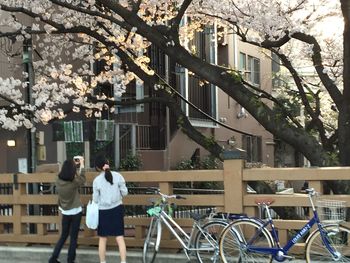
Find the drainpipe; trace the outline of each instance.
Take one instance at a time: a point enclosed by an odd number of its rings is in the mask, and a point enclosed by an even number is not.
[[[32,90],[34,83],[34,73],[32,61],[32,38],[28,39],[25,39],[23,43],[23,58],[24,69],[28,76],[27,77],[28,84],[27,87],[27,97],[26,99],[28,104],[33,105]],[[28,144],[27,146],[28,150],[28,173],[34,173],[36,169],[36,142],[35,129],[32,128],[27,130]],[[28,184],[28,188],[27,190],[29,194],[37,194],[39,191],[39,185],[36,183]],[[39,205],[29,205],[29,215],[39,215]],[[29,224],[29,233],[35,233],[36,226],[33,224]]]
[[[34,73],[32,61],[32,39],[26,39],[23,43],[23,60],[25,72],[28,74],[27,81],[28,81],[27,90],[27,103],[31,105],[33,105],[32,91],[32,88],[34,84]],[[28,130],[28,172],[31,173],[35,172],[36,168],[36,144],[35,129],[32,129]]]
[[[120,127],[118,123],[115,123],[115,134],[114,138],[115,141],[114,148],[115,146],[114,155],[115,166],[118,170],[120,166],[120,129],[119,129]]]
[[[169,147],[170,141],[170,116],[169,109],[170,108],[166,107],[166,133],[165,137],[166,136],[165,140],[166,140],[165,150],[164,157],[164,162],[163,167],[166,171],[170,170],[170,151]],[[165,56],[165,68],[166,72],[165,73],[165,77],[168,84],[170,79],[169,75],[169,71],[170,63],[168,56]]]
[[[131,143],[132,155],[136,155],[136,124],[132,124],[131,127]]]

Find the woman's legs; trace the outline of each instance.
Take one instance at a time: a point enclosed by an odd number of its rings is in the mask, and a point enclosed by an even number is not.
[[[125,243],[124,236],[117,236],[115,239],[117,242],[119,248],[120,260],[121,262],[125,262],[126,260],[126,247]]]
[[[125,262],[126,260],[126,246],[125,241],[123,236],[117,236],[116,239],[117,244],[119,248],[120,258],[121,258],[121,262]],[[99,237],[99,254],[100,262],[105,262],[106,260],[106,253],[107,237]]]
[[[69,234],[70,224],[71,224],[70,217],[65,215],[62,215],[62,219],[61,223],[62,229],[61,235],[55,247],[52,255],[49,261],[50,262],[56,262],[58,257],[65,242]]]
[[[121,261],[122,262],[126,262],[126,246],[124,238],[124,236],[117,236],[116,239],[117,245],[118,243],[119,250]]]
[[[68,258],[67,262],[69,263],[73,263],[75,261],[76,255],[77,241],[80,228],[80,224],[82,215],[82,213],[79,213],[75,215],[71,215],[71,219],[70,238],[70,243],[68,251]]]
[[[99,240],[99,246],[98,251],[99,249],[99,254],[100,262],[105,262],[106,260],[106,251],[107,237],[101,237],[100,235]]]

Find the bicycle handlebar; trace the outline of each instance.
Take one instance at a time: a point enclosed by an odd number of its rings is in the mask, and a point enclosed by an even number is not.
[[[309,189],[305,189],[305,191],[310,197],[314,196],[318,196],[320,194],[313,188],[307,188]]]
[[[162,198],[167,199],[173,199],[171,198],[178,199],[186,199],[186,197],[179,195],[174,195],[176,194],[170,195],[169,195],[159,192],[161,191],[157,188],[148,188],[148,192],[149,191],[153,193],[155,193],[161,196]]]

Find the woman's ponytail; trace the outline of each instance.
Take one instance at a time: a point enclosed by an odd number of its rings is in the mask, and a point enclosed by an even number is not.
[[[113,178],[110,168],[106,168],[108,169],[105,169],[105,178],[112,186],[113,184]]]
[[[110,169],[108,160],[104,157],[102,156],[100,156],[96,158],[95,163],[95,167],[100,169],[104,171],[105,178],[112,186],[113,184],[113,177],[112,173]]]

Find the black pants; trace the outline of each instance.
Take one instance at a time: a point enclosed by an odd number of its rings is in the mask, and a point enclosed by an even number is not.
[[[55,247],[52,255],[49,261],[50,262],[55,262],[59,256],[59,255],[64,244],[68,237],[69,235],[70,237],[70,242],[68,250],[68,257],[67,262],[69,263],[74,262],[76,256],[76,252],[77,242],[82,214],[81,212],[75,215],[62,215],[62,232],[60,237]]]

